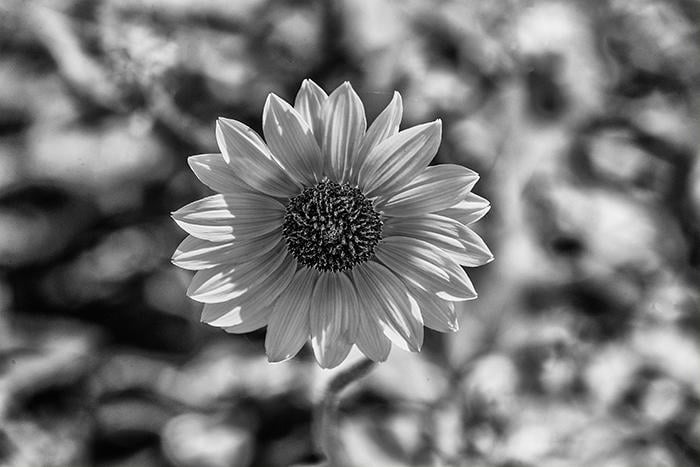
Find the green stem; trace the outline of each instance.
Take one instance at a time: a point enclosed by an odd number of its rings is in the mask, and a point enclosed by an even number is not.
[[[330,382],[322,400],[316,408],[314,414],[314,437],[317,448],[325,454],[328,466],[339,467],[343,465],[343,459],[347,458],[344,453],[339,431],[339,415],[338,410],[340,403],[340,393],[349,385],[367,375],[374,367],[376,363],[368,359],[364,358],[348,369],[336,375]]]

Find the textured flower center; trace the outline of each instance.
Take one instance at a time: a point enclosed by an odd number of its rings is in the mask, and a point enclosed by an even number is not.
[[[382,221],[379,213],[375,211],[372,204],[359,189],[346,183],[341,184],[328,180],[324,180],[313,187],[307,187],[298,195],[292,198],[286,208],[283,233],[289,249],[293,256],[302,264],[323,271],[341,271],[346,270],[373,257],[375,247],[381,239]]]

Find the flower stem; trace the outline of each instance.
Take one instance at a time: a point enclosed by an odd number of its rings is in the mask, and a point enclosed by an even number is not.
[[[330,382],[323,398],[315,410],[313,420],[314,439],[318,450],[325,454],[328,466],[337,467],[344,465],[343,461],[345,457],[339,431],[339,417],[338,410],[340,402],[340,393],[349,385],[367,375],[377,363],[364,358],[348,369],[336,375]]]

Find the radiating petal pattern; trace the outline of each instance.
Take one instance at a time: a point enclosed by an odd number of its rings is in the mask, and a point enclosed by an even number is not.
[[[320,366],[324,368],[333,368],[341,363],[349,352],[356,338],[358,323],[357,315],[359,311],[355,290],[352,283],[345,273],[325,273],[320,275],[313,292],[310,310],[310,327],[311,341],[315,356]]]
[[[277,201],[272,198],[253,193],[241,192],[233,194],[217,194],[191,203],[172,213],[172,217],[181,228],[191,235],[204,240],[215,241],[227,241],[252,235],[263,235],[281,227],[284,214],[284,207]]]
[[[199,180],[204,184],[213,190],[220,193],[229,193],[250,190],[250,187],[237,176],[234,173],[221,154],[202,154],[188,157],[188,164]]]
[[[296,269],[296,261],[287,255],[284,261],[277,269],[255,286],[250,287],[246,292],[230,300],[216,303],[206,303],[203,308],[201,320],[213,326],[220,327],[228,327],[242,324],[253,316],[262,313],[267,317],[271,313],[274,300],[288,287],[294,276]]]
[[[354,183],[358,183],[358,174],[366,159],[371,150],[384,140],[398,133],[403,111],[402,100],[399,92],[394,92],[392,99],[385,109],[381,112],[370,126],[363,138],[351,171],[351,179]]]
[[[377,258],[390,269],[395,272],[404,280],[426,288],[437,294],[442,298],[456,301],[473,299],[477,297],[476,291],[463,269],[453,260],[432,245],[422,240],[399,236],[386,238],[377,250]]]
[[[353,271],[353,277],[359,290],[366,299],[369,308],[367,311],[373,314],[385,334],[396,344],[408,350],[419,351],[422,345],[423,337],[423,323],[420,314],[411,302],[405,284],[395,276],[393,272],[386,267],[378,263],[371,261],[358,266]]]
[[[297,181],[305,185],[312,185],[321,180],[323,173],[323,161],[320,149],[315,139],[311,128],[304,119],[294,108],[274,94],[270,94],[265,104],[263,115],[263,129],[266,140],[273,154],[289,174],[293,176]]]
[[[319,275],[318,271],[308,268],[304,268],[296,272],[295,276],[291,283],[280,296],[276,299],[272,313],[269,320],[265,343],[266,352],[270,362],[278,362],[286,360],[294,356],[303,346],[309,337],[309,309],[314,288]]]
[[[437,212],[437,213],[454,219],[466,225],[476,222],[486,215],[489,211],[491,206],[489,201],[473,193],[469,193],[465,198],[449,208]]]
[[[239,296],[257,285],[277,270],[287,255],[286,246],[280,242],[277,247],[260,257],[248,262],[237,264],[224,264],[200,271],[195,274],[186,294],[192,299],[206,303],[214,303],[223,302]]]
[[[493,255],[481,238],[470,229],[459,222],[445,216],[434,214],[426,214],[421,216],[411,217],[391,218],[385,223],[384,233],[387,238],[394,236],[415,238],[431,244],[441,249],[450,255],[457,263],[467,266],[478,266],[488,263],[493,259]]]
[[[195,270],[207,269],[218,265],[235,262],[240,263],[249,261],[268,252],[282,241],[281,228],[265,235],[252,237],[242,240],[223,242],[212,242],[192,236],[186,237],[177,248],[172,258],[172,263],[184,269]]]
[[[478,180],[478,174],[464,167],[452,164],[442,164],[437,166],[428,167],[412,181],[384,203],[379,204],[385,215],[390,216],[403,217],[433,212],[453,206],[466,197]]]
[[[234,120],[220,118],[217,122],[216,133],[217,142],[224,158],[237,176],[254,189],[271,196],[278,197],[287,197],[298,192],[300,188],[299,184],[275,161],[270,151],[257,133],[242,123]]]
[[[371,150],[364,164],[360,169],[358,176],[360,186],[368,196],[381,195],[385,197],[397,191],[416,177],[428,164],[436,154],[441,138],[441,120],[416,126],[402,131],[386,139]]]
[[[403,113],[403,100],[397,92],[368,129],[361,98],[346,81],[329,95],[308,78],[303,82],[292,106],[273,93],[268,96],[263,111],[263,138],[242,122],[221,118],[216,123],[216,139],[222,154],[200,154],[187,160],[198,179],[218,194],[195,201],[171,213],[174,220],[188,235],[177,248],[171,261],[179,267],[196,271],[187,290],[188,297],[204,303],[201,320],[231,333],[247,333],[266,326],[265,350],[271,363],[293,358],[309,339],[319,366],[332,369],[344,361],[354,344],[370,359],[379,362],[387,360],[393,344],[409,352],[421,350],[425,326],[443,332],[458,330],[455,302],[476,298],[476,292],[462,266],[481,266],[494,258],[484,241],[467,225],[481,218],[490,208],[488,201],[470,192],[479,175],[459,165],[428,165],[438,151],[443,126],[439,119],[399,131]]]
[[[345,82],[330,95],[324,106],[323,113],[324,128],[322,149],[326,157],[327,173],[333,176],[335,180],[341,182],[349,179],[351,166],[360,144],[366,128],[366,119],[362,102],[349,83]]]
[[[425,326],[440,332],[454,332],[459,330],[459,324],[454,302],[442,299],[433,293],[422,288],[409,283],[407,287],[410,295],[414,297],[418,303]]]

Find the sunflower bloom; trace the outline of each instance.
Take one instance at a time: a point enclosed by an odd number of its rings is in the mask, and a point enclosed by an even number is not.
[[[334,368],[344,360],[354,344],[373,361],[386,361],[392,343],[408,351],[421,350],[424,325],[442,332],[458,329],[454,302],[477,298],[476,290],[461,266],[480,266],[494,258],[482,239],[467,226],[488,212],[489,202],[470,192],[478,179],[477,173],[458,165],[427,166],[438,150],[441,138],[441,120],[398,131],[402,115],[402,100],[398,92],[368,129],[363,104],[347,81],[329,95],[309,79],[304,81],[293,106],[271,93],[263,108],[263,138],[241,122],[220,117],[215,128],[220,153],[191,156],[188,163],[199,180],[219,194],[193,202],[173,213],[174,221],[189,234],[173,254],[174,265],[196,271],[187,293],[192,299],[204,303],[201,321],[233,333],[245,333],[267,326],[265,347],[270,362],[284,361],[294,356],[310,338],[316,361],[324,368]]]

